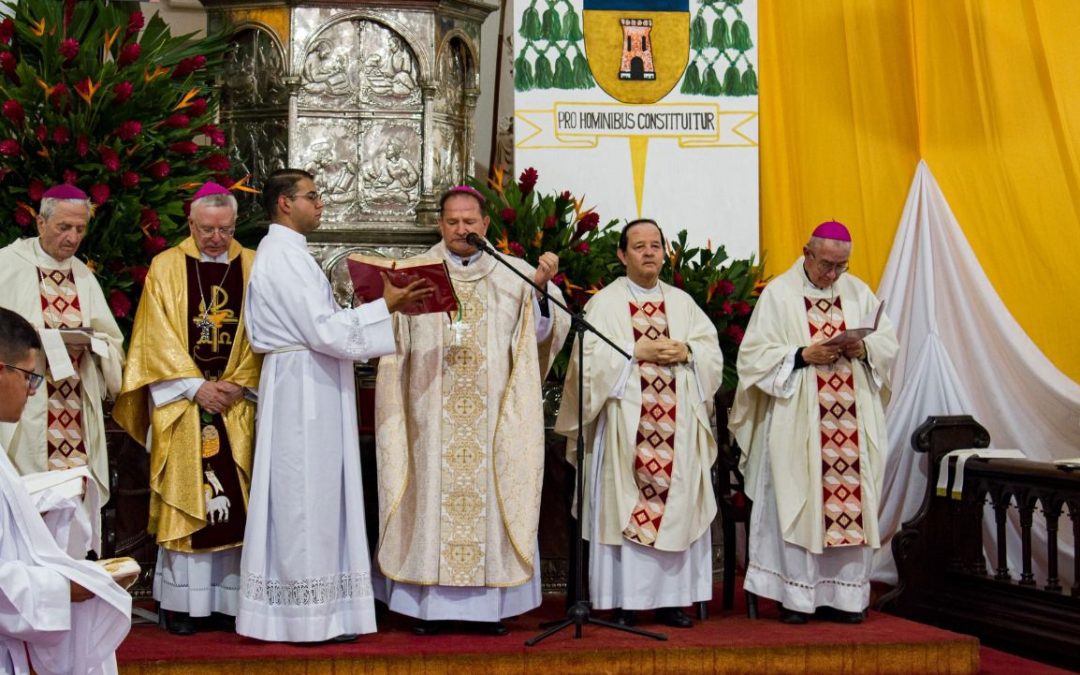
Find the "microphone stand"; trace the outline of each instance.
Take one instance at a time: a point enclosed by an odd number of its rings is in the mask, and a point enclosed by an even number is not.
[[[668,639],[666,635],[591,617],[591,603],[584,599],[583,580],[583,548],[582,517],[585,450],[583,431],[584,373],[584,359],[583,338],[586,332],[591,332],[617,352],[629,360],[631,356],[615,344],[578,313],[574,312],[562,302],[550,296],[545,288],[541,288],[526,275],[509,263],[482,238],[473,232],[466,236],[468,243],[490,255],[542,295],[546,299],[571,317],[571,333],[576,336],[578,347],[578,380],[577,384],[578,406],[578,427],[576,441],[576,455],[577,463],[575,493],[579,511],[578,517],[573,520],[573,535],[576,554],[573,573],[574,594],[575,602],[567,608],[566,617],[525,642],[525,646],[532,646],[570,626],[575,628],[574,639],[581,639],[583,625],[592,624],[664,641]]]

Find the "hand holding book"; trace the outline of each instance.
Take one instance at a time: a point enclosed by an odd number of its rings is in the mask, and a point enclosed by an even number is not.
[[[400,260],[355,254],[348,257],[347,263],[357,300],[361,302],[370,302],[381,298],[385,298],[389,310],[411,315],[439,312],[455,312],[458,306],[457,300],[444,260],[433,258],[414,258]]]

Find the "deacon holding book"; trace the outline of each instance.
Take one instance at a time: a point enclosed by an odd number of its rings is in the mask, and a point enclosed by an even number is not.
[[[620,608],[615,621],[633,626],[638,610],[655,609],[658,623],[687,629],[694,624],[680,607],[712,598],[711,527],[717,508],[710,473],[717,451],[712,420],[713,396],[723,380],[723,359],[714,325],[688,294],[658,280],[666,255],[664,236],[655,221],[642,218],[625,225],[617,253],[627,272],[595,295],[584,308],[588,322],[634,356],[629,361],[590,332],[584,336],[584,374],[577,371],[577,344],[571,358],[555,430],[568,438],[567,457],[576,466],[578,377],[584,378],[585,504],[582,513],[583,532],[590,543],[589,588],[594,609]]]
[[[272,223],[258,249],[245,296],[244,325],[253,350],[264,355],[259,385],[254,466],[241,565],[239,612],[236,622],[237,633],[262,640],[295,642],[346,641],[376,629],[363,501],[354,372],[354,363],[394,352],[391,312],[423,300],[431,290],[422,280],[401,289],[386,283],[383,298],[349,310],[337,306],[327,277],[307,248],[306,236],[319,226],[324,203],[311,174],[299,169],[281,169],[268,176],[261,198]]]
[[[250,349],[242,321],[243,297],[256,253],[233,240],[238,202],[225,187],[209,181],[196,192],[190,207],[188,239],[155,257],[147,274],[133,329],[122,391],[114,408],[113,417],[133,438],[149,447],[151,503],[148,528],[159,544],[153,593],[166,615],[165,626],[172,633],[188,635],[197,630],[193,618],[218,614],[217,627],[231,629],[238,602],[240,555],[252,465],[255,406],[253,400],[258,384],[261,358]]]
[[[852,248],[851,236],[844,225],[830,221],[817,226],[794,266],[768,284],[757,302],[738,355],[739,383],[729,426],[743,451],[742,462],[748,496],[753,500],[745,590],[781,602],[781,622],[803,624],[813,615],[846,623],[860,623],[869,602],[871,553],[880,546],[878,518],[887,440],[883,406],[888,402],[890,370],[899,347],[888,316],[882,315],[874,332],[857,341],[839,345],[829,339],[844,330],[872,323],[880,303],[865,283],[846,273]]]
[[[130,630],[131,597],[99,565],[70,557],[57,546],[0,443],[0,672],[8,674],[76,675],[116,672],[114,651]],[[44,381],[38,356],[43,346],[36,328],[15,312],[0,307],[0,423],[16,423],[28,400]]]
[[[512,272],[465,240],[468,235],[484,236],[489,223],[479,191],[461,185],[441,196],[439,226],[442,240],[424,255],[445,260],[458,300],[457,312],[394,317],[396,354],[380,359],[376,392],[377,448],[381,534],[376,560],[383,579],[376,580],[376,594],[395,612],[417,618],[416,633],[429,634],[442,630],[450,620],[480,622],[483,631],[499,635],[508,632],[500,619],[524,613],[541,604],[537,531],[544,456],[544,426],[540,388],[550,364],[565,339],[570,321]],[[563,297],[551,280],[558,268],[558,256],[545,252],[536,268],[507,255],[506,260],[557,299]]]
[[[71,184],[61,184],[44,191],[36,221],[39,236],[17,241],[0,250],[0,307],[11,309],[31,322],[38,329],[44,348],[38,353],[45,382],[29,399],[25,413],[18,422],[0,423],[0,440],[20,475],[87,466],[95,482],[83,504],[87,512],[75,516],[82,524],[80,542],[61,542],[69,551],[82,558],[88,549],[100,550],[99,506],[109,500],[109,474],[104,430],[103,399],[120,391],[124,340],[94,273],[75,256],[93,213],[86,193]]]

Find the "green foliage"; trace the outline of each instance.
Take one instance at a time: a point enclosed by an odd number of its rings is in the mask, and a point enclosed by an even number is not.
[[[471,178],[470,184],[484,194],[486,212],[490,220],[488,238],[501,252],[523,258],[535,265],[542,254],[549,251],[559,255],[559,273],[553,281],[562,289],[569,308],[579,312],[594,293],[625,273],[616,253],[622,225],[614,219],[601,226],[599,214],[584,206],[569,190],[558,194],[542,195],[533,190],[539,175],[532,168],[524,170],[516,182],[499,170],[488,184]],[[729,261],[724,247],[688,248],[686,231],[681,231],[670,245],[669,261],[661,275],[663,280],[688,292],[716,325],[725,359],[724,387],[734,387],[736,354],[760,288],[764,268],[752,259]],[[554,376],[562,378],[570,348],[568,344],[553,367]]]
[[[230,185],[224,133],[213,124],[219,103],[211,85],[220,70],[226,42],[222,35],[198,40],[189,35],[174,37],[157,13],[147,22],[134,3],[43,0],[3,0],[8,17],[0,25],[0,172],[0,245],[37,233],[33,223],[43,190],[61,182],[73,183],[91,195],[96,208],[78,254],[94,269],[122,328],[128,328],[146,268],[154,254],[187,235],[184,201],[200,183],[213,178]]]

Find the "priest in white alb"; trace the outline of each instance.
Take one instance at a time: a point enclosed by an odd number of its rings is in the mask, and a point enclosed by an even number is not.
[[[36,221],[39,236],[17,241],[0,250],[0,306],[13,310],[30,321],[39,331],[45,349],[40,357],[47,381],[28,402],[26,412],[17,424],[0,423],[0,440],[20,475],[88,466],[93,481],[84,498],[85,512],[76,516],[83,522],[78,539],[68,543],[67,550],[81,557],[89,549],[100,550],[99,509],[109,498],[108,462],[104,431],[103,400],[120,390],[124,340],[93,272],[75,256],[93,211],[85,193],[73,185],[63,184],[48,189],[43,196]]]
[[[376,580],[376,594],[395,612],[419,619],[413,631],[427,636],[447,628],[447,621],[475,621],[484,632],[503,636],[507,630],[501,619],[519,615],[541,604],[537,532],[544,457],[544,424],[541,397],[542,381],[565,339],[569,321],[516,275],[467,241],[469,234],[483,236],[489,226],[480,192],[462,185],[441,196],[439,226],[442,240],[424,255],[445,260],[460,307],[452,316],[438,313],[395,317],[396,354],[380,360],[376,391],[376,427],[381,532],[376,559],[382,578]],[[563,297],[551,280],[557,270],[558,256],[545,252],[535,268],[508,255],[508,262],[555,298]]]
[[[17,675],[86,675],[116,672],[114,651],[130,630],[131,598],[99,565],[82,560],[75,560],[60,549],[35,508],[18,475],[0,444],[0,672]],[[34,326],[11,310],[0,308],[0,422],[17,422],[28,399],[43,382],[38,357],[42,344]]]
[[[845,226],[832,220],[817,226],[803,250],[803,256],[763,289],[741,344],[737,364],[739,383],[729,425],[739,444],[747,494],[753,502],[745,590],[781,603],[780,621],[801,625],[814,616],[844,623],[860,623],[869,604],[871,555],[880,545],[878,515],[887,442],[884,409],[889,397],[890,371],[899,346],[888,317],[882,312],[876,330],[866,335],[845,332],[874,325],[881,304],[864,282],[846,273],[852,249],[851,235]]]
[[[714,325],[686,292],[658,280],[665,258],[665,239],[656,221],[641,219],[625,225],[617,253],[627,272],[600,291],[585,305],[586,320],[631,356],[629,360],[591,332],[583,335],[584,371],[579,373],[576,343],[563,391],[555,432],[567,437],[567,459],[576,466],[576,438],[581,427],[585,444],[584,508],[580,510],[584,535],[590,543],[589,587],[593,609],[617,609],[616,622],[633,626],[639,610],[654,609],[658,623],[687,629],[694,624],[681,607],[712,598],[711,527],[717,508],[710,473],[718,452],[712,423],[713,397],[723,381],[723,359]],[[578,378],[584,379],[583,428],[578,423]]]
[[[261,195],[272,224],[258,247],[245,298],[245,326],[253,351],[265,354],[259,384],[255,455],[241,566],[239,610],[236,621],[236,633],[264,640],[296,642],[346,641],[376,630],[363,499],[354,372],[354,363],[394,352],[391,312],[429,295],[432,290],[420,281],[399,290],[386,283],[384,298],[349,310],[337,306],[326,275],[308,250],[306,236],[319,226],[324,202],[309,172],[285,168],[270,175]]]

